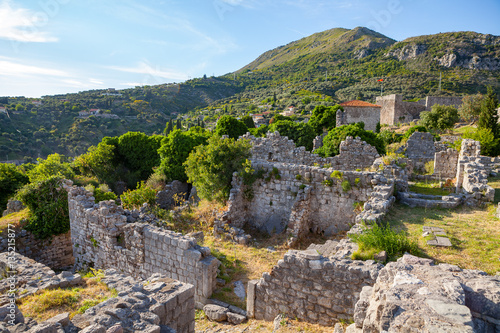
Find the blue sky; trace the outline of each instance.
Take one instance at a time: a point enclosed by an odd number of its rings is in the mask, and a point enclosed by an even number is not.
[[[36,97],[44,95],[113,87],[122,89],[140,85],[178,82],[205,75],[220,75],[234,71],[249,63],[265,51],[315,33],[337,27],[350,28],[365,26],[397,40],[419,35],[465,30],[500,35],[500,0],[483,0],[474,3],[460,0],[270,0],[82,0],[0,0],[0,96],[19,96]]]

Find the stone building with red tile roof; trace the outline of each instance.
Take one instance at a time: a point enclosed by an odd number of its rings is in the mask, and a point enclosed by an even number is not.
[[[381,106],[373,104],[363,101],[355,100],[350,101],[339,104],[344,108],[343,112],[339,110],[337,112],[337,126],[348,124],[356,123],[362,121],[365,125],[365,130],[370,130],[375,131],[377,125],[380,121],[380,116]]]

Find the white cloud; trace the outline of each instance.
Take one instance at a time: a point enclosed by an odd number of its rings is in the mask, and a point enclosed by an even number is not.
[[[9,58],[4,57],[0,57],[0,75],[9,76],[37,75],[55,76],[60,77],[66,77],[70,75],[67,72],[57,69],[52,68],[35,66],[31,65],[23,64],[13,61]]]
[[[10,0],[3,0],[0,4],[0,39],[4,39],[22,42],[54,42],[58,41],[58,38],[49,35],[48,33],[41,30],[49,18],[48,14],[41,12],[34,12],[28,9],[22,8],[12,8]]]
[[[142,61],[137,66],[133,67],[107,66],[107,68],[123,72],[125,72],[145,75],[145,81],[149,81],[148,77],[149,78],[159,78],[171,80],[185,80],[189,77],[184,73],[178,72],[174,70],[167,69],[156,66],[154,67]]]
[[[103,85],[105,83],[97,79],[91,78],[89,80],[90,83],[99,85]]]

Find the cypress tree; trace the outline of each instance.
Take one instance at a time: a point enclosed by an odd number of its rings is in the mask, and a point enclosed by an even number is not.
[[[176,125],[177,129],[182,130],[182,124],[180,119],[177,119],[177,121]]]
[[[490,129],[493,134],[496,139],[499,135],[498,130],[498,115],[497,110],[499,101],[496,94],[491,86],[489,86],[487,92],[486,96],[481,104],[481,110],[478,124],[478,128]]]

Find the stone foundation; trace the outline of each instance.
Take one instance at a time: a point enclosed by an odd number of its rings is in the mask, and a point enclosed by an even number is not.
[[[269,273],[264,273],[260,280],[250,281],[248,286],[247,309],[249,316],[269,321],[273,320],[277,315],[281,313],[300,320],[327,326],[332,326],[339,320],[349,320],[353,318],[355,304],[359,298],[359,294],[364,286],[370,286],[374,284],[382,265],[377,264],[373,261],[353,261],[349,259],[327,258],[320,255],[316,250],[298,251],[290,250]]]

